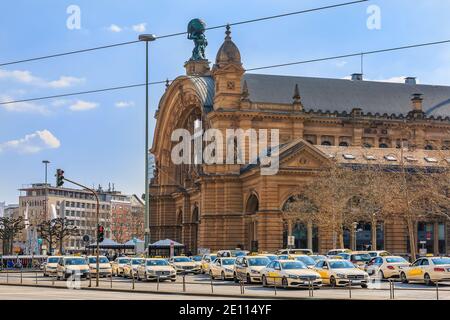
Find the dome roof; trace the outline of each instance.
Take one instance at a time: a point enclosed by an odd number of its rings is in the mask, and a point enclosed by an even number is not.
[[[241,64],[241,56],[239,50],[235,44],[231,39],[230,34],[231,34],[230,27],[228,24],[226,28],[227,28],[225,40],[218,52],[216,58],[216,65],[221,65],[231,63],[236,63]]]

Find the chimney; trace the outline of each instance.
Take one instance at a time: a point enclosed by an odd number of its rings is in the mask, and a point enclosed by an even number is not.
[[[363,79],[363,74],[361,73],[355,73],[351,75],[351,80],[354,81],[362,81]]]
[[[417,83],[416,78],[414,77],[406,77],[405,80],[405,84],[412,85],[416,85]]]
[[[411,99],[413,111],[418,111],[423,112],[423,95],[419,93],[414,93],[416,94],[413,94]]]

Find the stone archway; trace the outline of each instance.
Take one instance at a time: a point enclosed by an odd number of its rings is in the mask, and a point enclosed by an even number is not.
[[[259,210],[259,199],[257,194],[254,192],[250,194],[247,200],[245,208],[245,218],[244,216],[245,223],[245,249],[254,251],[252,250],[258,249],[257,234],[257,221],[256,217]]]
[[[287,247],[289,236],[295,236],[294,247],[303,249],[307,248],[317,252],[319,251],[319,228],[315,226],[312,217],[309,221],[307,217],[309,209],[306,209],[305,205],[305,212],[301,212],[299,215],[288,213],[291,204],[295,201],[301,201],[308,202],[308,199],[301,195],[294,195],[287,198],[282,205],[282,211],[284,215],[283,222],[283,247]]]

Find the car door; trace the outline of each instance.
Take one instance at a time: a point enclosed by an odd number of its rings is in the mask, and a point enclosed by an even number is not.
[[[372,275],[376,273],[377,266],[376,263],[377,258],[372,258],[369,262],[367,266],[367,268],[366,272],[370,275]]]
[[[420,266],[421,272],[420,276],[418,276],[420,280],[424,280],[424,276],[427,272],[431,277],[432,274],[429,269],[430,269],[430,263],[428,259],[426,258],[424,259],[422,259]]]
[[[282,269],[281,264],[279,261],[275,261],[274,266],[274,270],[272,275],[273,277],[273,283],[276,285],[281,285],[282,281]]]
[[[268,269],[267,276],[267,283],[270,284],[275,284],[277,283],[276,278],[278,276],[277,267],[280,265],[278,261],[272,261],[266,268]]]
[[[420,266],[422,262],[422,259],[417,259],[412,265],[408,271],[407,274],[409,280],[417,280],[421,278],[422,272],[421,266]]]
[[[210,264],[210,268],[211,272],[214,277],[219,276],[220,276],[221,270],[220,271],[221,265],[221,259],[216,259],[215,261]]]
[[[236,264],[236,272],[239,279],[245,279],[246,275],[246,269],[247,259],[243,258],[241,258],[239,262],[239,263]]]

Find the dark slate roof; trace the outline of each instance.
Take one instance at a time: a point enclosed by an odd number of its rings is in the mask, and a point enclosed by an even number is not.
[[[415,93],[423,94],[424,111],[429,115],[440,116],[450,116],[450,87],[446,86],[405,84],[369,81],[355,81],[340,79],[317,78],[254,74],[245,74],[244,78],[247,82],[251,102],[292,104],[295,85],[299,85],[301,100],[306,110],[336,111],[340,112],[345,111],[349,112],[354,108],[360,108],[366,113],[406,114],[411,110],[411,95]]]

